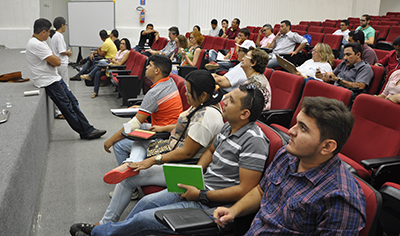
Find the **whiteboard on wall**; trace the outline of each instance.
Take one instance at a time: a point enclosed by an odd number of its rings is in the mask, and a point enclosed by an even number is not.
[[[68,1],[68,17],[67,22],[69,33],[69,42],[70,46],[93,47],[98,47],[102,45],[102,42],[99,35],[100,30],[104,29],[111,32],[115,27],[115,3],[112,1]]]

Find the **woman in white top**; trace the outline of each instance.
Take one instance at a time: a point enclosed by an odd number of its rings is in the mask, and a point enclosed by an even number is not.
[[[400,104],[400,69],[398,69],[391,74],[385,87],[382,93],[376,96],[383,98],[384,98],[398,104]]]
[[[321,73],[331,72],[332,71],[332,67],[334,60],[334,56],[331,47],[328,45],[323,43],[319,43],[313,48],[312,53],[312,58],[303,63],[302,65],[296,68],[298,70],[293,72],[293,73],[301,76],[307,79],[310,77],[314,79],[318,80],[315,75],[318,69]]]
[[[109,172],[104,176],[104,180],[109,183],[111,182],[118,183],[115,188],[111,201],[102,219],[98,224],[104,224],[111,221],[116,223],[131,199],[132,194],[137,187],[148,185],[166,186],[162,165],[156,165],[159,163],[177,162],[186,159],[194,158],[198,160],[211,144],[214,138],[220,131],[223,125],[223,119],[218,105],[222,98],[223,93],[218,87],[210,72],[203,70],[197,70],[190,73],[186,76],[187,100],[191,107],[187,110],[181,113],[176,124],[162,127],[158,126],[152,126],[149,130],[158,132],[165,131],[171,131],[171,136],[168,143],[171,149],[177,147],[171,151],[161,155],[161,158],[157,162],[158,155],[147,158],[140,162],[130,162],[129,158],[120,166]]]

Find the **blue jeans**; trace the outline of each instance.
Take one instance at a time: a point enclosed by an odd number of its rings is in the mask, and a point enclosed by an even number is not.
[[[93,62],[90,58],[90,57],[85,58],[87,59],[87,60],[84,66],[81,71],[80,70],[76,76],[79,76],[84,74],[84,72],[88,70],[93,64]]]
[[[73,130],[80,134],[81,138],[91,133],[95,128],[91,125],[90,125],[84,114],[82,112],[79,107],[78,101],[69,89],[62,79],[61,80],[53,83],[45,88],[46,94],[50,97],[60,110],[63,115]]]
[[[169,234],[174,234],[174,232],[157,221],[154,215],[155,212],[159,210],[187,208],[196,208],[209,209],[209,207],[196,201],[188,201],[180,198],[179,194],[170,193],[165,190],[152,194],[146,196],[139,201],[131,212],[124,221],[115,223],[111,222],[101,225],[96,226],[92,231],[91,235],[95,236],[100,235],[147,235],[152,234],[156,235],[160,234],[164,235]]]
[[[219,69],[226,71],[227,71],[235,65],[232,62],[228,61],[218,61]],[[215,50],[211,49],[208,53],[209,57],[209,61],[216,61],[218,53]]]

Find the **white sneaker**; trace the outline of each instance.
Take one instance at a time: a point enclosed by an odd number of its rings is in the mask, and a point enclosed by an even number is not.
[[[140,196],[140,191],[139,193],[138,189],[134,189],[136,190],[132,193],[131,200],[135,200],[139,198]],[[109,193],[109,197],[112,198],[114,191],[112,191]]]

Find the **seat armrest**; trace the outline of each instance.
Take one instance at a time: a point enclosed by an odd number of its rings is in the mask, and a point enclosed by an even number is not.
[[[293,114],[293,110],[289,109],[281,109],[279,110],[275,110],[263,111],[258,119],[259,120],[268,125],[273,124],[271,123],[279,124],[287,128],[289,128],[290,122]]]
[[[143,100],[143,98],[129,98],[128,100],[127,98],[128,105],[129,107],[135,105],[140,105]]]
[[[118,75],[130,75],[131,71],[132,70],[119,70],[115,71]]]
[[[372,173],[371,178],[371,185],[377,189],[379,189],[384,183],[389,182],[393,182],[399,184],[400,184],[399,174],[400,170],[400,161],[398,162],[397,162],[386,164],[381,165],[377,170]]]
[[[109,69],[112,70],[124,70],[126,67],[126,65],[112,65],[114,66],[109,66]]]
[[[225,56],[231,51],[228,49],[221,49],[217,51],[220,52]]]
[[[190,72],[199,69],[195,66],[177,66],[178,71],[178,75],[182,77],[183,78],[185,78],[187,74],[191,73]]]
[[[371,159],[362,160],[361,163],[364,167],[365,169],[370,170],[374,170],[380,167],[381,165],[395,163],[400,162],[400,156],[394,156],[390,157],[387,157]]]

